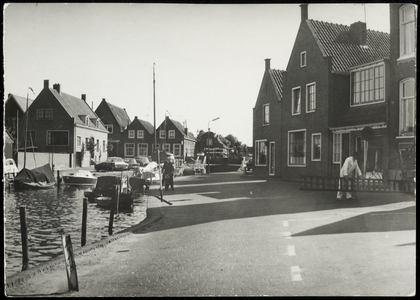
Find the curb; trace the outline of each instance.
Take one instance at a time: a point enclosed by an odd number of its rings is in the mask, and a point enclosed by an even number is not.
[[[82,247],[80,246],[73,250],[74,258],[79,257],[86,253],[96,249],[104,247],[108,244],[134,233],[139,233],[139,231],[149,227],[150,226],[161,219],[163,215],[161,211],[161,203],[158,201],[151,198],[147,199],[146,218],[138,224],[118,232],[111,236]],[[64,258],[62,257],[63,253],[62,251],[58,256],[53,258],[49,261],[35,266],[27,270],[9,276],[5,281],[5,288],[9,288],[17,286],[23,283],[29,279],[43,273],[49,271],[54,267],[60,264],[63,264]],[[153,209],[153,211],[149,213],[149,209]]]

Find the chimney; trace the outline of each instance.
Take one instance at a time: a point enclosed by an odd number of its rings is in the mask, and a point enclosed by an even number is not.
[[[185,135],[188,135],[188,128],[185,128]]]
[[[55,84],[53,85],[53,89],[55,89],[59,94],[60,92],[60,84]]]
[[[301,9],[301,21],[304,21],[308,19],[308,4],[302,4],[300,5]]]
[[[81,99],[85,101],[86,103],[86,94],[81,94]]]
[[[265,69],[268,70],[270,69],[270,63],[271,59],[267,58],[266,60],[265,58]]]
[[[367,45],[366,30],[366,23],[362,22],[359,21],[350,25],[350,31],[353,36],[358,44],[361,45]]]
[[[49,87],[49,80],[44,80],[44,89],[48,89]]]
[[[135,116],[135,119],[138,119],[138,116]]]

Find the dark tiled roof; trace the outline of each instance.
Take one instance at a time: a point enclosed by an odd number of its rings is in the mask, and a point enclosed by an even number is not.
[[[286,71],[283,71],[275,69],[269,69],[269,73],[272,79],[276,92],[279,97],[279,100],[283,98],[283,76],[285,72]]]
[[[328,56],[332,57],[332,71],[348,72],[348,69],[352,67],[387,58],[390,56],[390,35],[387,33],[366,29],[366,41],[367,47],[359,45],[350,31],[350,27],[345,25],[336,24],[312,20],[307,20],[307,24],[318,44],[324,56]]]
[[[106,102],[110,109],[115,119],[118,123],[121,128],[125,128],[126,127],[131,123],[130,120],[130,119],[125,109],[118,107],[106,101]]]
[[[189,138],[191,140],[196,141],[196,139],[193,134],[189,132],[186,135],[185,131],[185,127],[179,122],[175,120],[171,119],[168,116],[168,120],[173,123],[176,128],[184,135],[182,136]],[[161,127],[164,123],[165,121],[159,126]]]
[[[154,126],[150,123],[146,121],[139,119],[138,120],[149,133],[149,134],[153,134],[154,132]]]
[[[74,118],[75,124],[85,125],[84,121],[79,117],[84,115],[90,118],[99,118],[90,107],[84,100],[62,92],[58,93],[55,89],[49,88],[51,92],[66,111],[69,115],[69,116]],[[97,127],[89,122],[89,127],[95,128]],[[106,130],[104,126],[100,123],[100,129]]]
[[[12,94],[9,95],[14,98],[16,101],[16,102],[22,110],[24,112],[26,112],[26,105],[27,99],[28,98],[19,96]],[[31,105],[34,100],[29,98],[28,99],[28,108]],[[10,97],[9,98],[10,100]]]

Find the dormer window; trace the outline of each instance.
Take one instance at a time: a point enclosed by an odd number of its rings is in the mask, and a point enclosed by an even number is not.
[[[415,9],[414,5],[411,4],[403,6],[400,10],[399,18],[400,26],[400,57],[404,58],[405,57],[409,57],[414,56],[415,50]]]
[[[301,67],[305,67],[306,65],[306,51],[302,52],[301,51],[300,58],[300,65]]]

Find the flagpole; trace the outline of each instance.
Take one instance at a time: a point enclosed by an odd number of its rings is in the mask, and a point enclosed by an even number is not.
[[[155,145],[155,149],[157,152],[158,164],[160,187],[160,192],[161,200],[163,199],[162,192],[162,177],[160,165],[160,151],[157,147],[157,141],[156,122],[156,109],[155,90],[155,63],[153,63],[153,97],[154,117],[154,124],[155,142],[154,140]]]

